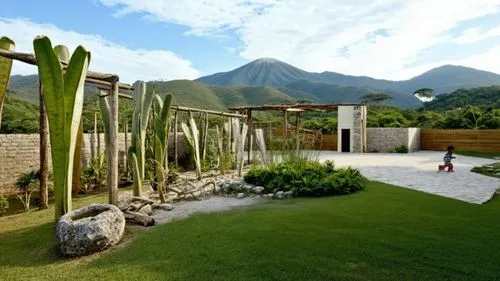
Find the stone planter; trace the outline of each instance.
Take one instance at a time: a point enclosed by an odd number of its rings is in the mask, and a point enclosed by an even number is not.
[[[123,236],[125,225],[125,218],[123,213],[116,206],[105,204],[93,204],[66,214],[58,221],[56,228],[56,239],[57,247],[60,253],[66,256],[83,256],[98,252],[118,243]]]

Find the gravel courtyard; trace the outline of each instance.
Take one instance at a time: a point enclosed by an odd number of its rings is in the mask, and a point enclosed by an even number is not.
[[[460,200],[472,203],[481,204],[491,199],[496,189],[500,188],[500,179],[485,176],[471,172],[470,171],[472,167],[496,162],[494,160],[456,155],[457,159],[453,160],[455,173],[437,172],[437,167],[442,161],[445,152],[434,152],[424,151],[407,154],[400,154],[378,153],[356,154],[321,151],[318,156],[320,161],[330,160],[334,160],[336,166],[350,166],[354,168],[358,168],[364,175],[370,179],[413,189],[446,197],[454,198]]]

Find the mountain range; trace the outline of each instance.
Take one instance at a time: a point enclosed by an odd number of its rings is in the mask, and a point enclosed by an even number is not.
[[[393,97],[384,104],[404,108],[417,108],[422,106],[422,102],[411,94],[416,90],[422,88],[432,88],[436,94],[448,93],[461,88],[470,88],[494,85],[500,85],[500,75],[494,73],[461,66],[447,65],[435,68],[411,79],[402,81],[396,81],[377,79],[364,76],[353,76],[332,72],[313,73],[305,71],[286,63],[270,58],[262,58],[230,71],[218,73],[193,80],[150,81],[148,89],[155,89],[159,92],[172,92],[175,98],[175,103],[180,105],[223,110],[230,106],[248,104],[291,103],[303,100],[321,103],[354,103],[359,102],[361,97],[370,93],[385,93]],[[19,75],[13,75],[10,80],[9,89],[16,96],[27,101],[36,101],[38,97],[38,79],[36,75],[23,76]],[[87,85],[86,92],[91,93],[95,92],[95,88]]]

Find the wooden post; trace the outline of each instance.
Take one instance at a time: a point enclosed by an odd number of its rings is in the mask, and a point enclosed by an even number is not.
[[[204,116],[205,123],[204,121],[203,137],[202,141],[203,145],[202,159],[205,160],[207,151],[207,141],[209,124],[208,121],[208,113],[205,112],[205,118]]]
[[[117,75],[112,83],[110,99],[110,119],[109,138],[109,146],[107,150],[108,160],[108,169],[107,182],[109,194],[109,203],[114,205],[118,205],[118,125],[119,127],[118,118],[118,110],[119,104],[118,97],[119,91],[118,78]]]
[[[40,177],[39,181],[40,185],[40,201],[39,205],[40,209],[48,209],[48,176],[49,172],[48,161],[48,146],[49,142],[48,137],[48,122],[45,107],[43,96],[43,87],[41,81],[39,81],[39,109],[40,117],[39,121],[40,147]]]
[[[129,177],[128,158],[128,147],[129,149],[128,142],[128,120],[125,120],[124,123],[124,130],[125,148],[124,150],[125,154],[124,162],[125,170],[125,175],[127,179]]]
[[[96,157],[99,157],[101,154],[101,144],[100,139],[99,126],[96,124],[98,124],[97,119],[98,112],[95,112],[94,119],[94,131],[95,137],[97,144]]]
[[[232,134],[233,136],[232,128],[233,118],[231,117],[229,118],[228,135],[228,142],[229,152],[230,154],[233,153],[233,147]]]
[[[247,143],[248,153],[247,151],[248,157],[248,163],[250,163],[251,162],[252,152],[251,153],[252,147],[252,138],[253,134],[252,117],[252,110],[248,109],[247,112],[247,124],[248,128]]]
[[[176,168],[178,168],[178,112],[180,111],[176,110],[174,118],[174,159]]]
[[[300,113],[298,110],[296,113],[296,122],[295,126],[296,134],[296,148],[298,152],[300,149],[300,135],[299,131],[300,123]]]
[[[286,139],[287,135],[287,128],[288,123],[287,116],[288,118],[287,114],[287,110],[284,110],[283,113],[284,122],[283,125],[283,135]]]

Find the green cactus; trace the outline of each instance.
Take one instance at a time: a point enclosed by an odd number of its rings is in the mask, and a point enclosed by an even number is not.
[[[12,59],[5,58],[0,56],[0,127],[1,129],[1,124],[3,105],[4,100],[6,93],[12,67]],[[15,46],[14,42],[10,39],[6,37],[0,37],[0,49],[11,51],[15,51]]]
[[[49,37],[39,36],[33,42],[38,68],[39,76],[44,88],[44,99],[49,125],[54,183],[55,207],[56,220],[63,214],[71,210],[71,197],[74,155],[78,130],[83,108],[84,90],[84,83],[90,60],[90,52],[86,51],[82,46],[78,46],[71,57],[64,73],[58,55],[59,51],[53,49]]]
[[[149,115],[150,110],[154,95],[153,93],[147,93],[146,88],[146,82],[140,81],[134,85],[135,91],[134,95],[135,101],[135,108],[132,123],[132,136],[131,145],[128,152],[130,158],[133,166],[133,181],[134,179],[133,192],[134,196],[141,196],[142,188],[142,184],[145,174],[145,151],[146,131],[148,123]]]
[[[190,116],[189,121],[189,126],[185,123],[181,123],[181,126],[185,136],[188,141],[188,142],[193,149],[194,153],[194,158],[196,167],[196,171],[198,180],[201,180],[201,164],[200,153],[199,136],[199,132],[195,122],[192,116]]]
[[[156,168],[156,175],[159,183],[158,192],[162,203],[165,203],[164,192],[164,187],[165,181],[168,175],[168,144],[170,121],[170,108],[172,101],[172,94],[168,93],[162,101],[159,95],[155,95],[154,110],[154,123],[155,161],[157,163]]]

